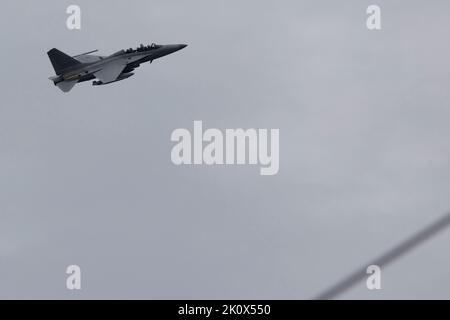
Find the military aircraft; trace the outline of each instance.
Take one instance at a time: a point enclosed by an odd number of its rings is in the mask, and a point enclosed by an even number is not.
[[[99,50],[91,51],[74,56],[70,56],[54,48],[47,52],[47,53],[55,71],[56,75],[49,78],[57,86],[64,92],[68,92],[73,88],[76,83],[97,79],[99,81],[93,81],[92,85],[103,85],[126,79],[135,74],[132,71],[143,63],[152,61],[180,50],[186,47],[186,44],[158,45],[154,43],[145,47],[142,43],[137,49],[131,49],[121,50],[109,56],[101,56],[91,54]]]

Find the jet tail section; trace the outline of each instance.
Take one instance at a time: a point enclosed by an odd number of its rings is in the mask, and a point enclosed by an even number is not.
[[[63,70],[76,65],[80,64],[80,62],[72,57],[62,52],[55,48],[54,48],[47,52],[47,53],[55,71],[57,75],[61,74]]]

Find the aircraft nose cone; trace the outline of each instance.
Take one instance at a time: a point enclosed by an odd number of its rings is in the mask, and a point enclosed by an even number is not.
[[[167,48],[171,51],[169,52],[175,52],[180,50],[186,47],[188,45],[184,44],[174,44],[172,45],[171,45]]]
[[[166,45],[162,46],[161,53],[159,57],[165,56],[171,54],[180,50],[186,47],[188,45],[184,44],[169,44],[171,45]]]

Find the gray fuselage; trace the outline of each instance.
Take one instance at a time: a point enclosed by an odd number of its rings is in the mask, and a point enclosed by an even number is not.
[[[121,62],[126,65],[126,66],[122,73],[127,73],[133,70],[142,63],[154,60],[173,53],[187,46],[183,44],[176,44],[174,45],[157,45],[148,49],[142,48],[141,52],[139,49],[128,52],[128,50],[121,50],[109,56],[103,57],[98,57],[97,61],[86,63],[81,63],[73,67],[68,68],[62,73],[57,81],[66,81],[77,80],[80,82],[90,80],[95,78],[94,73],[102,69],[107,65],[122,60]]]

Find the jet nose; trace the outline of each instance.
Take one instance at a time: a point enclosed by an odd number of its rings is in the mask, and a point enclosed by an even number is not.
[[[169,44],[171,45],[166,45],[162,46],[161,52],[159,56],[157,57],[160,57],[168,55],[178,51],[186,47],[188,45],[184,44]]]
[[[184,44],[172,44],[174,45],[169,45],[168,47],[168,51],[171,53],[173,53],[182,49],[186,47],[188,45]]]

